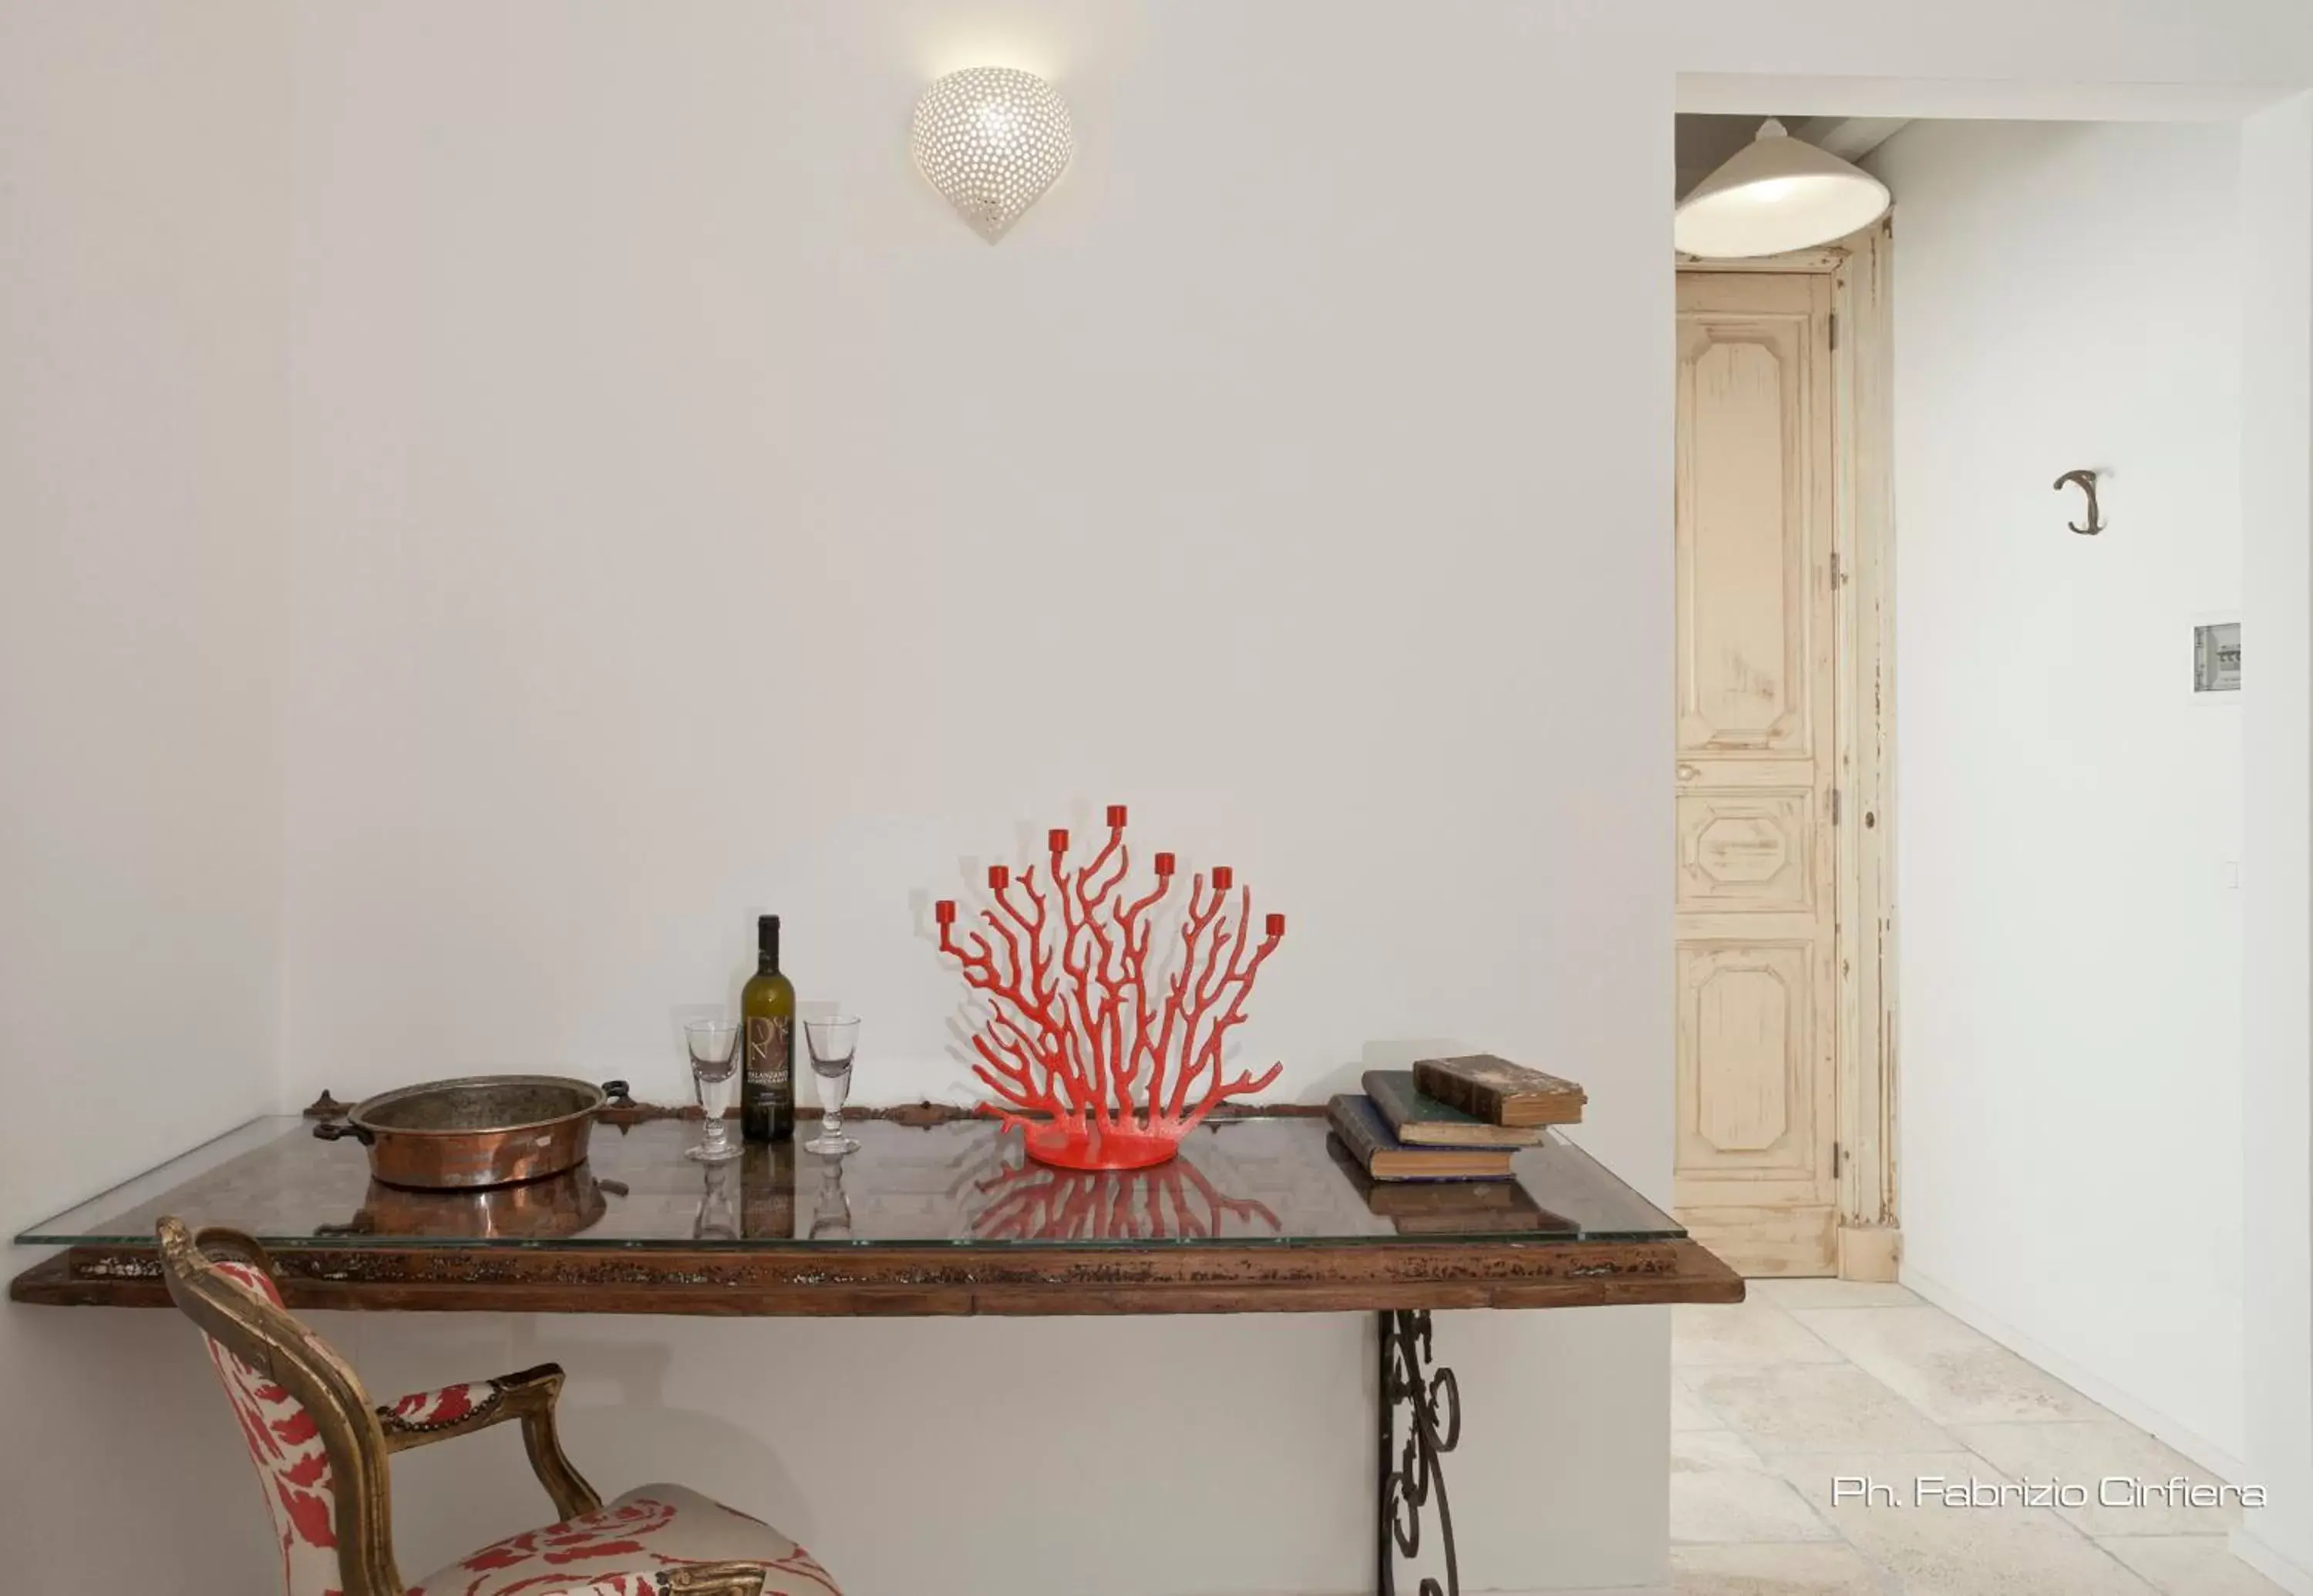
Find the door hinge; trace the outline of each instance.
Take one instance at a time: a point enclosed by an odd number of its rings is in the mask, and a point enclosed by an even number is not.
[[[1840,344],[1840,320],[1837,313],[1834,312],[1828,314],[1828,343],[1830,350],[1836,351]]]
[[[1833,1151],[1834,1174],[1835,1177],[1843,1172],[1844,1151],[1842,1144],[1834,1141]]]
[[[1835,589],[1842,586],[1847,579],[1841,553],[1835,551],[1831,553],[1829,562],[1831,586]]]
[[[1831,824],[1836,825],[1840,824],[1842,814],[1841,789],[1834,786],[1830,791],[1829,799],[1829,813]]]

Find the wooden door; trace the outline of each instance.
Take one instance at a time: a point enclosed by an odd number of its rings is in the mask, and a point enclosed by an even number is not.
[[[1836,1027],[1834,845],[1836,599],[1832,560],[1834,481],[1829,275],[1681,271],[1678,278],[1675,720],[1676,1090],[1675,1206],[1693,1234],[1746,1274],[1825,1274],[1836,1270]]]

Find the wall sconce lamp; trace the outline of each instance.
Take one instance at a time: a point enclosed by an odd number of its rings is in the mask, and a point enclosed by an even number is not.
[[[926,178],[992,244],[1061,174],[1072,154],[1073,131],[1068,107],[1051,85],[1031,73],[1010,68],[976,67],[948,74],[933,83],[916,105],[910,137],[915,160]]]

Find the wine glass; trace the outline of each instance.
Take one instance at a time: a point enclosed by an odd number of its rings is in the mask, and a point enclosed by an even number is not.
[[[705,1018],[688,1021],[684,1026],[685,1039],[699,1102],[705,1118],[705,1140],[684,1151],[686,1157],[703,1163],[719,1164],[739,1157],[742,1150],[731,1140],[726,1117],[737,1085],[736,1025],[729,1020]]]
[[[857,1149],[860,1143],[843,1133],[840,1113],[849,1091],[859,1025],[857,1018],[841,1015],[804,1020],[806,1045],[824,1108],[821,1133],[805,1145],[808,1151],[837,1158]]]

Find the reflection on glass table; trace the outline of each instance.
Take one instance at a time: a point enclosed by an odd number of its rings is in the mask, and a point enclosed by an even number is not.
[[[819,1160],[791,1146],[745,1148],[745,1157],[722,1168],[741,1222],[727,1239],[719,1218],[701,1235],[702,1170],[682,1156],[699,1132],[694,1121],[671,1117],[594,1126],[589,1160],[561,1186],[542,1182],[482,1194],[421,1194],[372,1187],[365,1168],[335,1158],[296,1115],[261,1119],[24,1233],[24,1244],[149,1243],[162,1214],[242,1230],[271,1245],[615,1248],[855,1247],[996,1244],[1025,1247],[1363,1244],[1420,1238],[1628,1240],[1678,1239],[1683,1230],[1578,1148],[1556,1137],[1516,1155],[1517,1185],[1456,1195],[1372,1186],[1338,1159],[1323,1119],[1297,1115],[1210,1121],[1186,1138],[1175,1162],[1147,1171],[1058,1172],[1027,1162],[1017,1135],[983,1119],[913,1125],[876,1118],[847,1121],[861,1149],[841,1161]],[[821,1218],[826,1166],[837,1168]]]
[[[610,1197],[628,1195],[623,1183],[600,1180],[585,1162],[573,1169],[536,1180],[480,1189],[416,1191],[370,1179],[359,1208],[344,1222],[322,1221],[312,1228],[321,1238],[392,1236],[427,1239],[507,1240],[557,1240],[580,1235],[604,1218]]]
[[[970,1221],[975,1238],[1021,1241],[1180,1240],[1209,1239],[1228,1229],[1275,1234],[1281,1226],[1276,1212],[1254,1197],[1232,1197],[1218,1188],[1203,1168],[1183,1158],[1140,1170],[1092,1171],[1057,1168],[1028,1160],[997,1142],[971,1190],[980,1201]]]
[[[693,1239],[704,1241],[736,1241],[741,1236],[741,1223],[732,1194],[728,1160],[706,1161],[706,1168],[702,1170],[703,1188],[692,1229]]]
[[[819,1164],[819,1184],[810,1219],[808,1235],[811,1240],[849,1240],[853,1236],[853,1217],[849,1198],[844,1188],[845,1161],[840,1157],[822,1159]]]

